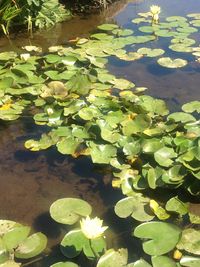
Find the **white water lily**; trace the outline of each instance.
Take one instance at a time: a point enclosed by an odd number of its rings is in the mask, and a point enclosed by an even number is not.
[[[51,108],[47,108],[46,112],[47,112],[48,115],[52,115],[54,112],[55,111]]]
[[[161,11],[161,8],[160,7],[156,5],[152,5],[150,8],[150,10],[153,22],[157,23],[159,19],[159,15]]]
[[[81,229],[84,235],[89,239],[94,239],[103,235],[104,231],[109,227],[107,226],[102,226],[103,222],[103,220],[102,220],[97,217],[96,217],[93,219],[92,219],[88,216],[85,218],[84,218],[80,221]]]
[[[30,57],[30,54],[29,53],[25,53],[20,55],[21,60],[27,61]]]

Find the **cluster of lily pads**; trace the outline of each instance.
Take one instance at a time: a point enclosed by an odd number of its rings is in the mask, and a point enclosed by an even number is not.
[[[30,227],[8,220],[0,220],[0,267],[17,267],[21,266],[20,260],[24,260],[32,258],[40,254],[46,247],[47,243],[47,239],[44,234],[40,232],[33,234],[29,236],[31,229]]]
[[[142,258],[132,263],[128,263],[128,250],[123,248],[116,250],[107,248],[105,232],[108,227],[102,226],[103,221],[98,218],[91,219],[92,207],[84,200],[73,198],[65,198],[55,201],[50,208],[50,215],[56,222],[68,225],[74,225],[77,226],[67,233],[63,238],[60,245],[61,252],[69,259],[75,258],[82,253],[90,260],[97,260],[97,267],[148,267],[179,267],[183,266],[190,267],[198,267],[200,263],[200,258],[192,256],[192,254],[199,255],[200,251],[199,240],[200,242],[200,232],[192,228],[181,229],[179,226],[166,222],[155,221],[142,223],[133,230],[133,235],[138,238],[143,239],[143,249],[146,254],[150,256],[152,265],[149,262]],[[122,200],[115,207],[115,211],[118,216],[125,218],[130,215],[135,219],[141,221],[141,218],[135,218],[134,213],[138,213],[140,207],[136,207],[137,201],[134,197],[129,197],[126,201]],[[174,198],[166,205],[168,210],[178,213],[182,217],[187,211],[186,204]],[[78,267],[77,264],[68,261],[55,263],[50,267]],[[146,218],[142,217],[142,221],[152,220],[153,216]],[[76,222],[80,222],[79,228]],[[142,199],[147,203],[145,198]]]
[[[165,101],[143,94],[147,88],[137,86],[133,83],[123,78],[119,78],[110,73],[105,67],[109,57],[114,56],[120,60],[131,61],[145,57],[161,56],[165,52],[161,49],[154,49],[141,47],[141,43],[153,42],[157,37],[173,37],[170,49],[174,48],[178,52],[195,52],[194,56],[199,57],[199,47],[192,47],[195,41],[187,37],[199,28],[200,14],[188,14],[190,21],[182,17],[168,17],[166,21],[152,24],[148,13],[142,13],[140,18],[136,18],[132,22],[145,24],[138,28],[145,35],[134,35],[132,30],[120,28],[113,24],[103,24],[98,27],[98,32],[93,34],[88,38],[75,39],[66,46],[55,46],[49,48],[49,52],[44,53],[40,48],[33,46],[24,47],[26,52],[19,54],[15,52],[0,52],[0,119],[7,121],[15,120],[25,115],[32,116],[36,125],[46,125],[48,130],[37,140],[26,140],[25,147],[33,151],[37,151],[55,146],[60,153],[67,155],[71,155],[75,158],[82,155],[89,156],[94,164],[109,164],[112,168],[114,178],[112,182],[113,187],[120,188],[125,196],[115,205],[115,213],[122,218],[126,218],[130,216],[141,223],[133,232],[134,236],[143,239],[151,239],[143,244],[144,253],[151,256],[152,265],[143,259],[137,262],[128,264],[128,257],[127,250],[122,249],[118,251],[106,250],[105,240],[101,236],[96,239],[87,238],[82,229],[74,230],[66,235],[61,243],[61,250],[68,258],[72,258],[83,252],[88,259],[100,257],[97,264],[98,267],[113,266],[118,262],[120,267],[152,267],[164,266],[171,267],[199,267],[200,262],[199,231],[200,217],[190,209],[189,199],[183,200],[182,196],[185,192],[197,198],[200,194],[200,115],[200,101],[193,101],[182,106],[182,111],[169,114]],[[81,216],[87,218],[91,213],[91,207],[82,200],[67,199],[59,201],[53,204],[50,210],[51,216],[60,223],[72,224],[80,220]],[[157,63],[171,68],[184,66],[183,59],[173,59],[160,57]],[[153,196],[155,191],[162,188],[172,192],[166,202],[158,201],[155,196],[149,197],[149,191]],[[56,263],[54,267],[68,266],[75,267],[75,263]],[[185,230],[179,226],[185,222],[193,224]],[[137,49],[131,52],[127,52],[126,46],[131,46]],[[177,225],[170,224],[174,218]],[[168,220],[162,223],[158,220]]]

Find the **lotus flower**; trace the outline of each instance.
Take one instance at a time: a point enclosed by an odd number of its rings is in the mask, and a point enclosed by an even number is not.
[[[80,221],[81,229],[84,235],[89,239],[94,239],[103,235],[104,231],[109,227],[106,226],[102,226],[103,222],[104,221],[96,217],[93,219],[92,219],[88,216],[85,218],[84,218]]]

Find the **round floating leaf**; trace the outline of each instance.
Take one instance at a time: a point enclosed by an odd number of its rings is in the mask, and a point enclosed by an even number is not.
[[[180,16],[169,16],[171,17],[167,17],[166,20],[167,21],[169,22],[178,21],[186,22],[188,20],[184,17]]]
[[[200,255],[200,231],[191,228],[187,228],[189,229],[185,229],[182,233],[182,235],[181,239],[177,245],[177,248],[181,250],[184,250],[188,252],[193,254]]]
[[[135,197],[128,197],[121,200],[117,202],[117,203],[115,206],[115,213],[121,218],[126,218],[129,216],[130,216],[139,221],[148,221],[153,219],[155,217],[150,214],[150,209],[148,214],[149,199],[147,198],[137,196]]]
[[[174,44],[182,44],[186,46],[189,46],[195,44],[196,41],[194,39],[188,38],[175,38],[171,40],[171,43]]]
[[[158,256],[167,253],[173,249],[176,245],[178,242],[180,238],[181,230],[176,226],[168,223],[160,222],[149,222],[141,224],[135,228],[134,233],[135,236],[140,238],[151,239],[143,243],[143,248],[146,254],[153,255]]]
[[[127,265],[127,267],[152,267],[152,265],[151,265],[146,261],[143,259],[141,259],[133,263]]]
[[[175,29],[179,32],[184,33],[191,33],[198,32],[198,29],[197,29],[193,27],[182,27]]]
[[[11,230],[17,227],[22,226],[22,225],[15,222],[16,221],[6,220],[0,220],[0,236],[4,235],[5,234]]]
[[[188,203],[185,203],[178,199],[178,197],[175,197],[171,198],[171,199],[167,201],[166,206],[167,207],[165,207],[167,211],[170,211],[175,212],[181,215],[181,216],[186,214],[188,213],[188,209],[189,207]]]
[[[192,113],[196,111],[196,112],[200,113],[200,101],[194,101],[187,103],[182,106],[182,110],[185,112]]]
[[[89,241],[84,235],[81,230],[72,230],[66,234],[61,242],[61,251],[65,256],[69,258],[73,258],[79,255],[83,249],[84,245],[88,243]]]
[[[57,263],[56,263],[50,266],[51,267],[80,267],[78,265],[72,262],[59,262]]]
[[[104,250],[106,245],[105,241],[103,237],[96,238],[91,240],[87,239],[81,230],[73,230],[69,232],[65,235],[65,236],[61,242],[61,250],[63,254],[69,258],[72,258],[78,256],[82,250],[86,257],[90,259],[94,259],[96,256],[100,256]]]
[[[196,121],[195,117],[190,114],[189,114],[182,112],[177,112],[170,114],[167,118],[168,120],[172,120],[176,122],[180,122],[185,123],[192,122]]]
[[[17,247],[21,242],[27,238],[30,232],[30,227],[22,226],[18,226],[20,227],[16,227],[10,230],[6,233],[5,234],[2,239],[5,244],[7,248],[7,249],[11,250]]]
[[[138,28],[140,29],[139,30],[142,32],[149,33],[153,33],[155,31],[154,27],[150,26],[142,26]]]
[[[129,29],[116,29],[112,31],[112,33],[118,36],[128,36],[133,34],[134,33],[133,30]]]
[[[158,64],[164,67],[171,68],[179,68],[183,67],[187,65],[187,61],[183,59],[178,58],[176,59],[172,59],[169,57],[161,57],[163,58],[159,58],[157,62],[158,62]]]
[[[78,147],[80,143],[79,140],[71,136],[69,136],[65,138],[58,142],[57,142],[56,146],[58,151],[62,154],[70,154],[68,155],[72,154],[73,155],[76,151],[76,150]]]
[[[177,44],[170,45],[169,48],[174,51],[179,52],[193,52],[193,48],[188,46],[184,44],[177,43]]]
[[[97,28],[101,30],[107,31],[111,31],[119,27],[117,26],[119,25],[113,24],[101,24],[103,25],[99,25]]]
[[[200,257],[199,257],[183,256],[180,261],[180,263],[182,266],[189,267],[199,267],[200,265]]]
[[[11,260],[5,262],[1,264],[0,263],[0,267],[20,267],[21,265],[21,263],[18,263]]]
[[[92,160],[95,163],[101,163],[101,164],[105,163],[105,164],[110,162],[110,160],[116,156],[117,150],[115,146],[109,144],[103,145],[98,145],[92,142],[90,142],[90,152]]]
[[[4,52],[0,53],[0,61],[7,61],[11,59],[15,59],[17,56],[17,54],[15,52],[11,51],[9,52]]]
[[[164,147],[160,149],[155,152],[154,155],[155,161],[161,166],[168,167],[174,162],[171,159],[176,157],[177,155],[172,148],[166,147]]]
[[[164,54],[165,51],[162,49],[157,49],[143,48],[139,48],[137,52],[148,57],[156,57],[161,55]]]
[[[189,13],[191,14],[187,14],[187,17],[191,18],[200,19],[200,13]]]
[[[50,214],[52,218],[56,221],[60,223],[67,224],[71,225],[78,221],[81,217],[82,216],[86,216],[90,215],[92,211],[92,207],[85,201],[80,199],[74,198],[62,198],[64,199],[59,199],[57,200],[51,205],[50,210]]]
[[[61,59],[63,59],[58,55],[52,54],[48,54],[50,55],[45,56],[46,61],[49,63],[50,63],[54,64],[59,62],[60,63],[61,63]]]
[[[153,267],[162,267],[160,266],[167,267],[178,267],[175,261],[170,258],[166,256],[153,256],[151,260],[152,260]]]
[[[20,244],[15,251],[15,257],[17,258],[24,259],[28,259],[36,256],[42,252],[46,247],[47,243],[47,237],[43,234],[39,232],[30,236],[21,243]]]
[[[112,250],[114,249],[110,249],[106,251],[106,253],[102,256],[101,256],[97,264],[97,267],[116,267],[116,263],[117,265],[117,267],[123,267],[127,265],[128,255],[127,250],[125,249],[119,249],[118,251]]]

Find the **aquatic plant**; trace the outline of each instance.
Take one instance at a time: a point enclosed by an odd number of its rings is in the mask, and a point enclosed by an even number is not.
[[[199,46],[194,46],[195,40],[187,37],[198,30],[199,14],[189,14],[187,18],[178,16],[169,17],[153,26],[148,19],[149,14],[139,14],[142,16],[133,20],[136,24],[144,23],[138,29],[143,35],[135,35],[132,30],[119,28],[116,24],[103,24],[98,27],[98,32],[93,34],[88,38],[77,38],[73,45],[49,47],[49,53],[43,53],[41,48],[34,46],[25,46],[26,53],[4,52],[0,54],[0,119],[7,121],[15,120],[28,113],[30,107],[36,107],[33,119],[37,125],[46,125],[48,130],[36,140],[30,139],[25,142],[25,147],[32,151],[47,149],[53,146],[61,153],[76,158],[82,155],[89,156],[94,164],[108,164],[113,174],[112,186],[122,191],[124,197],[117,202],[114,208],[116,215],[124,219],[131,217],[134,222],[140,223],[133,231],[133,235],[142,241],[143,250],[150,257],[128,264],[128,249],[107,249],[106,239],[102,236],[105,230],[100,219],[91,219],[92,208],[85,200],[70,198],[59,199],[50,206],[51,217],[59,223],[71,225],[73,230],[66,233],[61,242],[61,251],[66,257],[71,259],[83,253],[90,260],[95,260],[98,267],[110,266],[127,267],[137,266],[148,267],[168,266],[173,267],[199,267],[199,231],[197,227],[200,222],[200,216],[190,209],[191,204],[187,196],[191,194],[196,201],[200,194],[200,124],[199,120],[200,100],[184,104],[181,111],[170,113],[164,101],[144,94],[146,88],[137,86],[132,82],[109,73],[105,66],[109,57],[114,56],[119,60],[130,61],[139,60],[144,57],[158,57],[157,61],[161,66],[173,69],[184,67],[187,63],[183,58],[172,59],[162,55],[167,52],[160,48],[143,47],[157,38],[171,38],[169,48],[178,53],[192,53],[194,61],[199,55]],[[93,238],[81,227],[97,221],[98,236]],[[163,190],[171,192],[165,201],[157,199],[156,190]],[[71,262],[60,262],[51,266],[77,266]],[[127,52],[126,46],[134,45],[135,50]],[[73,228],[76,222],[79,228]],[[186,198],[181,198],[184,191]],[[191,245],[187,242],[192,239]]]
[[[47,243],[47,239],[45,235],[39,232],[29,236],[31,229],[30,227],[8,220],[0,220],[0,267],[12,267],[23,266],[18,261],[20,260],[33,258],[41,253],[46,247]]]

